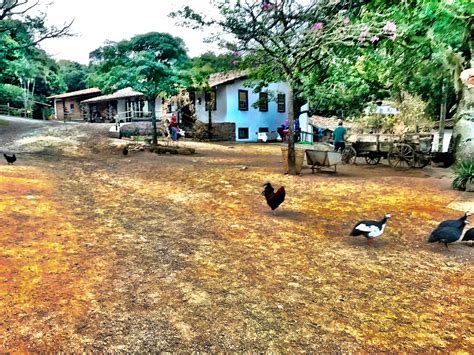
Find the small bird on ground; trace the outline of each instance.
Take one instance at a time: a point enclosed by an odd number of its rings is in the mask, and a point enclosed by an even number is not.
[[[282,186],[276,191],[278,192],[273,192],[275,191],[273,187],[269,181],[268,183],[264,184],[265,189],[264,190],[261,194],[266,198],[267,203],[271,208],[274,214],[275,214],[275,210],[284,202],[286,193],[285,190],[284,186]]]
[[[127,156],[129,152],[128,148],[126,147],[125,146],[122,152],[124,156]]]
[[[448,248],[448,244],[453,243],[457,241],[461,238],[462,232],[465,226],[470,223],[465,219],[463,223],[460,227],[454,226],[444,226],[436,228],[431,234],[428,240],[428,243],[434,243],[436,242],[445,244],[446,248]]]
[[[468,230],[464,235],[462,239],[462,241],[474,241],[474,228],[472,228]]]
[[[13,164],[17,159],[14,153],[12,156],[8,156],[8,155],[4,153],[5,154],[3,154],[8,164],[9,165],[13,165]]]
[[[366,237],[369,245],[372,243],[372,239],[381,235],[384,231],[386,224],[388,220],[391,216],[390,214],[385,214],[383,219],[379,221],[370,220],[362,221],[358,222],[354,227],[350,235],[351,236],[357,236],[362,235]]]
[[[471,212],[470,211],[466,211],[464,215],[460,218],[456,220],[447,220],[440,223],[437,228],[447,227],[451,227],[460,228],[460,227],[464,228],[465,226],[465,222],[467,219],[471,214]]]

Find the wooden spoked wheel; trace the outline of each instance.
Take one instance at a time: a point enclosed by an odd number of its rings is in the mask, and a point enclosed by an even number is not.
[[[404,169],[411,168],[415,163],[415,151],[410,145],[406,144],[398,144],[393,146],[388,155],[388,159],[390,166],[396,168],[400,168]]]
[[[370,155],[369,155],[365,157],[366,163],[369,165],[376,165],[380,162],[381,158],[380,156]]]
[[[342,152],[342,162],[346,164],[355,164],[357,156],[357,151],[352,147],[346,147]]]

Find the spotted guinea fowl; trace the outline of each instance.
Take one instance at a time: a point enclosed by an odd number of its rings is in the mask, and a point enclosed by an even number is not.
[[[269,205],[275,215],[275,210],[284,202],[286,193],[284,186],[281,186],[275,193],[273,186],[269,182],[263,185],[265,188],[264,190],[261,194],[265,196],[267,204]]]
[[[428,243],[434,243],[436,242],[445,244],[446,248],[448,248],[448,244],[453,243],[457,241],[461,238],[462,232],[466,224],[470,223],[465,219],[463,223],[460,227],[454,226],[444,226],[436,228],[431,234],[428,240]]]
[[[471,214],[471,212],[470,211],[466,211],[464,215],[460,218],[456,220],[447,220],[440,223],[437,228],[447,227],[451,227],[460,228],[460,227],[464,228],[465,224],[465,221],[467,221],[467,219]]]
[[[379,221],[369,220],[361,221],[356,224],[351,232],[350,236],[358,236],[362,235],[367,238],[368,244],[371,244],[373,238],[380,236],[384,231],[386,224],[388,220],[391,216],[390,214],[385,214],[383,219]]]
[[[14,153],[12,156],[8,156],[8,155],[4,153],[5,154],[3,154],[8,164],[9,165],[13,165],[13,164],[17,159]]]

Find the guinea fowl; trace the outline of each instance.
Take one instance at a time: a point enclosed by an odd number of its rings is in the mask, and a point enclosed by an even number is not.
[[[448,244],[453,243],[457,241],[461,238],[462,232],[466,224],[470,223],[465,219],[463,223],[460,227],[454,226],[444,226],[436,228],[431,234],[428,240],[428,243],[434,243],[436,242],[445,244],[446,248],[448,248]]]
[[[386,224],[388,220],[391,216],[390,214],[385,214],[383,219],[379,221],[369,220],[361,221],[356,224],[351,232],[350,236],[358,236],[362,235],[366,237],[369,245],[371,244],[373,238],[380,236],[384,231]]]
[[[13,165],[13,163],[17,160],[15,154],[11,155],[13,156],[8,156],[8,155],[4,153],[5,154],[3,154],[8,164],[9,165]]]
[[[456,220],[447,220],[440,223],[437,228],[447,227],[451,227],[460,228],[460,227],[464,228],[465,224],[465,221],[467,221],[467,219],[471,214],[471,212],[470,211],[466,211],[464,215],[460,218]]]
[[[462,241],[474,241],[474,228],[472,228],[468,230],[464,235],[462,239]]]
[[[275,215],[275,210],[284,202],[286,193],[285,190],[284,186],[281,186],[275,194],[274,189],[270,182],[264,184],[265,189],[262,193],[265,197],[268,205],[269,205]]]

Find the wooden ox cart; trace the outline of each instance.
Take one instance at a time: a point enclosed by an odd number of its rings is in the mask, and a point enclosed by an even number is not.
[[[422,168],[429,164],[431,155],[431,147],[433,138],[433,134],[421,133],[414,134],[397,135],[391,134],[361,134],[352,136],[342,154],[342,160],[346,163],[355,163],[358,157],[363,157],[368,165],[377,165],[382,158],[388,159],[389,165],[395,168],[412,168],[410,167]]]

